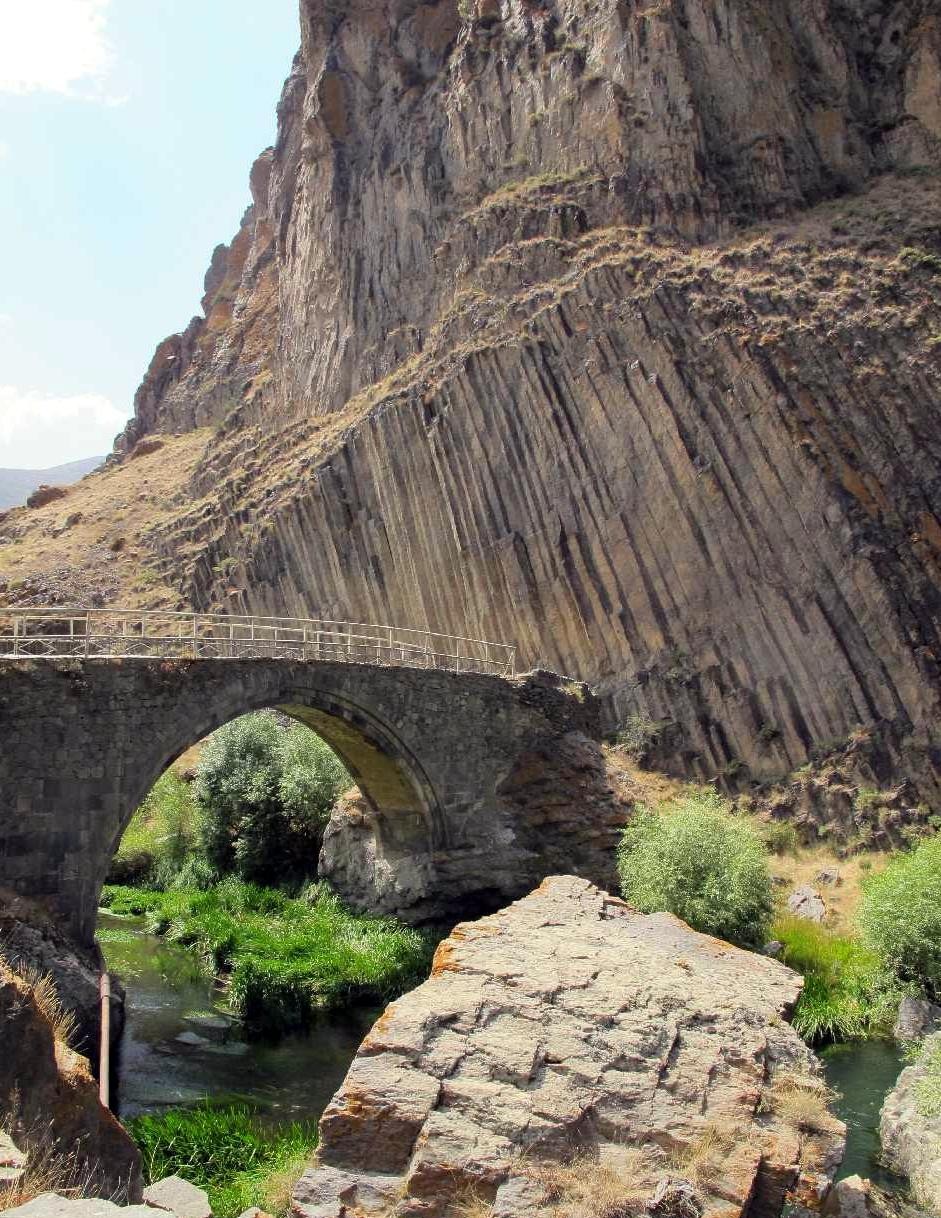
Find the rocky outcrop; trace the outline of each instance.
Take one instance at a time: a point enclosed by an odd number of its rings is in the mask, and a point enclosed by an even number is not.
[[[920,1040],[941,1027],[941,1007],[923,998],[904,996],[900,1002],[897,1018],[893,1030],[894,1039],[903,1042],[912,1042]]]
[[[0,961],[0,1120],[24,1151],[41,1155],[49,1166],[47,1174],[60,1174],[63,1188],[79,1188],[88,1195],[136,1201],[141,1196],[140,1152],[118,1121],[99,1101],[98,1089],[86,1059],[73,1051],[66,1041],[58,1005],[46,986],[36,986]]]
[[[347,620],[392,621],[519,643],[521,668],[540,665],[590,681],[605,698],[610,727],[636,720],[663,725],[660,763],[681,775],[777,778],[805,762],[814,747],[870,725],[883,743],[889,781],[907,773],[931,797],[940,789],[941,534],[939,192],[941,24],[931,0],[780,0],[599,0],[301,0],[301,48],[279,104],[278,139],[252,170],[252,205],[232,245],[213,255],[201,317],[157,348],[124,445],[206,425],[199,461],[166,494],[167,516],[140,528],[126,558],[107,553],[108,512],[69,544],[48,545],[61,523],[52,504],[33,520],[5,522],[7,597],[34,596],[43,563],[69,573],[51,586],[62,597],[96,588],[103,569],[118,582],[111,596]]]
[[[941,1215],[941,1081],[941,1031],[927,1038],[917,1061],[902,1071],[896,1085],[886,1098],[880,1115],[880,1134],[883,1158],[887,1166],[897,1174],[909,1180],[915,1200],[933,1215]],[[929,1074],[933,1076],[933,1086],[925,1084]]]
[[[59,1003],[74,1017],[75,1030],[69,1041],[73,1049],[97,1065],[100,1042],[100,1012],[99,979],[104,963],[97,943],[81,944],[69,937],[47,909],[37,902],[0,888],[0,945],[8,962],[52,979]],[[124,988],[116,978],[112,982],[110,1028],[113,1049],[119,1043],[124,1025]]]
[[[293,1194],[296,1218],[339,1218],[344,1214],[442,1218],[464,1212],[516,1216],[566,1212],[563,1203],[577,1193],[589,1213],[677,1213],[757,1216],[778,1214],[786,1195],[814,1204],[822,1197],[843,1151],[843,1125],[827,1112],[814,1058],[786,1021],[801,991],[800,977],[776,962],[696,933],[670,914],[644,915],[575,877],[552,877],[522,901],[475,923],[462,924],[438,947],[431,979],[389,1007],[364,1041],[343,1084],[321,1119],[319,1165],[302,1177]]]

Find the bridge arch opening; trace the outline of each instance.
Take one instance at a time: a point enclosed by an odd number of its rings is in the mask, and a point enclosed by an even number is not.
[[[339,694],[311,688],[290,688],[223,700],[184,726],[177,726],[143,745],[139,766],[122,776],[119,815],[112,823],[110,840],[101,842],[103,849],[93,879],[93,897],[84,916],[83,937],[90,939],[94,933],[94,919],[103,886],[134,815],[163,776],[195,746],[211,738],[221,728],[262,711],[272,711],[309,731],[327,746],[349,774],[349,805],[353,813],[367,818],[379,844],[393,854],[428,856],[440,842],[442,816],[435,790],[422,765],[402,740],[393,722]],[[305,869],[307,879],[317,878],[319,839],[312,841]]]

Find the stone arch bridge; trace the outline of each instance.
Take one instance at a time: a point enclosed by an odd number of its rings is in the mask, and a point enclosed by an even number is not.
[[[358,783],[360,798],[347,800],[330,821],[321,856],[321,871],[354,906],[420,921],[492,907],[520,895],[552,872],[576,873],[609,885],[622,809],[608,784],[598,745],[599,707],[585,686],[541,671],[517,677],[496,645],[449,639],[446,651],[430,636],[412,649],[392,632],[368,637],[345,626],[300,643],[294,634],[273,642],[255,620],[186,618],[173,632],[139,614],[107,619],[61,610],[15,614],[0,612],[0,886],[47,903],[80,942],[92,941],[101,886],[130,816],[163,771],[192,744],[240,714],[273,706],[317,732],[341,757]],[[236,637],[235,621],[251,639]]]

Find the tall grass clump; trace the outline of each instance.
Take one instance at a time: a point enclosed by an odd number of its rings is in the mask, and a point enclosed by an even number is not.
[[[207,1191],[214,1218],[232,1218],[254,1205],[273,1215],[287,1214],[290,1186],[301,1173],[317,1142],[316,1125],[299,1123],[276,1129],[265,1126],[254,1111],[243,1105],[216,1105],[206,1102],[196,1107],[140,1116],[128,1122],[128,1128],[141,1150],[145,1178],[148,1184],[176,1173]]]
[[[941,834],[925,841],[913,850],[892,859],[883,871],[866,880],[859,916],[859,923],[864,939],[884,964],[902,982],[915,983],[935,1000],[941,998]]]
[[[656,809],[642,808],[624,830],[617,857],[623,897],[644,912],[671,911],[695,928],[748,947],[763,943],[772,912],[772,883],[765,849],[750,822],[732,814],[729,804],[713,791],[698,791],[662,803]]]
[[[805,984],[793,1018],[793,1026],[807,1042],[817,1044],[865,1038],[887,1033],[891,1026],[900,996],[898,988],[875,952],[857,939],[835,934],[818,924],[788,915],[777,920],[772,927],[771,936],[785,944],[781,960],[804,976]]]
[[[210,971],[226,977],[230,1007],[243,1018],[250,1036],[273,1037],[308,1027],[317,1011],[338,1008],[355,1001],[388,1000],[423,980],[429,969],[435,940],[428,935],[386,918],[354,914],[321,885],[311,889],[307,898],[296,898],[230,877],[208,891],[137,892],[127,889],[105,889],[104,900],[114,912],[145,912],[149,931],[196,951]]]

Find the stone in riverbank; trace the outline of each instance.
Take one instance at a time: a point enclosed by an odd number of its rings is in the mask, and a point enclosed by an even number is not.
[[[926,1075],[928,1055],[941,1052],[941,1032],[937,1032],[926,1039],[922,1052],[915,1064],[902,1071],[896,1084],[885,1100],[880,1117],[880,1134],[884,1160],[891,1170],[909,1179],[917,1202],[934,1214],[941,1215],[941,1115],[926,1116],[919,1092]]]
[[[707,1216],[777,1215],[787,1193],[811,1203],[825,1192],[842,1152],[844,1127],[820,1103],[816,1060],[786,1021],[801,991],[801,978],[780,964],[695,932],[670,914],[646,916],[575,877],[552,877],[526,898],[476,923],[459,925],[438,950],[431,979],[389,1007],[365,1039],[343,1085],[320,1121],[320,1164],[296,1185],[293,1209],[298,1218],[336,1218],[353,1212],[409,1218],[446,1218],[477,1197],[492,1214],[546,1214],[561,1185],[546,1175],[551,1165],[575,1158],[580,1188],[623,1178],[636,1204],[653,1200],[665,1177],[687,1182]],[[794,1105],[795,1091],[808,1102]]]

